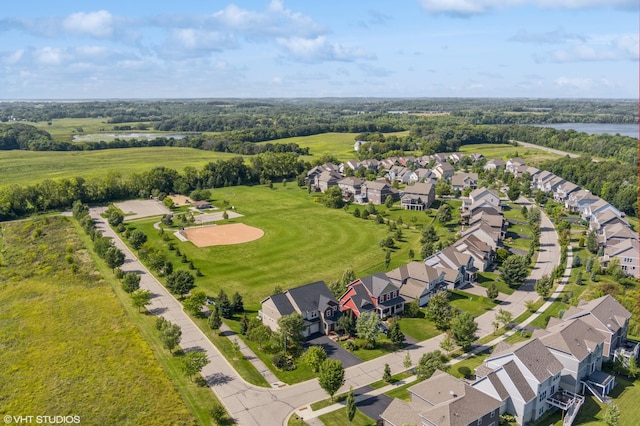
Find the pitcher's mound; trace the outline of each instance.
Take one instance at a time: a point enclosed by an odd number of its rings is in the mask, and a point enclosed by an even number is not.
[[[240,223],[235,224],[217,225],[190,228],[180,231],[183,235],[197,247],[207,247],[212,246],[237,244],[252,241],[260,238],[264,235],[264,231],[260,229]]]

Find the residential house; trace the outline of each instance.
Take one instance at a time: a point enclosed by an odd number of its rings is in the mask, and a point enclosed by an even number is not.
[[[337,186],[339,181],[344,177],[336,171],[326,171],[326,170],[321,173],[315,177],[315,183],[314,185],[319,191],[324,192],[331,187]]]
[[[523,424],[537,420],[553,406],[546,400],[559,390],[559,384],[563,366],[544,345],[539,339],[533,339],[513,345],[503,342],[497,345],[491,355],[487,357],[482,365],[475,370],[477,379],[471,386],[501,401],[504,396],[502,388],[506,389],[508,396],[506,402],[506,411],[515,416],[518,423]],[[499,382],[501,386],[495,384]]]
[[[404,308],[404,300],[400,295],[400,287],[392,282],[384,273],[377,273],[356,280],[349,284],[346,291],[340,298],[340,307],[341,311],[351,310],[356,318],[365,312],[376,312],[380,318],[385,318],[403,312]]]
[[[463,203],[461,209],[464,211],[468,211],[470,212],[484,204],[492,206],[499,210],[501,209],[500,197],[496,191],[482,187],[474,190],[470,193],[468,198],[463,198],[461,199]]]
[[[438,163],[432,170],[438,179],[450,180],[453,176],[455,171],[454,167],[446,161]]]
[[[639,258],[640,254],[638,240],[636,239],[626,239],[614,245],[607,245],[604,250],[604,255],[602,259],[602,265],[606,267],[612,259],[617,258],[619,261],[620,266],[625,273],[636,278],[640,278],[640,267]]]
[[[600,231],[600,241],[602,245],[611,247],[628,240],[638,240],[638,233],[632,230],[628,225],[624,223],[614,222],[616,223],[605,225]]]
[[[562,178],[557,176],[554,176],[554,177],[545,181],[541,190],[545,192],[545,193],[549,193],[554,194],[557,188],[561,185],[567,181]]]
[[[399,426],[413,424],[427,426],[466,426],[470,425],[497,426],[499,422],[499,417],[504,405],[502,401],[494,398],[474,388],[463,381],[437,369],[430,378],[409,388],[410,401],[406,402],[396,398],[380,416],[384,425]]]
[[[347,200],[352,200],[361,194],[361,188],[364,182],[363,180],[355,177],[347,177],[338,181],[338,185],[342,190],[343,198]]]
[[[579,318],[600,332],[604,338],[604,343],[603,356],[605,360],[614,360],[618,355],[627,359],[631,356],[638,357],[638,344],[632,344],[627,339],[629,320],[631,315],[612,295],[607,295],[590,301],[581,300],[577,307],[572,306],[567,310],[563,316],[564,321]],[[637,246],[636,247],[636,259],[638,255]]]
[[[437,153],[429,156],[431,160],[435,162],[437,164],[448,162],[449,157],[449,153]]]
[[[469,234],[460,239],[453,244],[453,247],[460,252],[471,256],[474,260],[474,266],[483,272],[489,270],[493,264],[495,259],[495,249],[490,245],[481,240],[477,235]]]
[[[569,194],[580,189],[580,187],[572,182],[565,181],[557,186],[553,194],[554,200],[558,202],[563,202],[568,199]]]
[[[590,229],[602,232],[605,227],[611,226],[616,224],[620,224],[624,227],[629,227],[629,223],[626,217],[622,217],[618,215],[612,210],[607,210],[601,211],[591,216]]]
[[[435,187],[432,183],[416,183],[413,185],[407,186],[402,193],[401,198],[401,206],[403,209],[414,210],[418,210],[422,211],[430,206],[436,198]]]
[[[279,330],[278,320],[283,316],[292,314],[296,312],[302,315],[304,322],[305,328],[302,334],[307,337],[315,333],[328,334],[336,329],[337,320],[341,315],[339,304],[333,296],[324,281],[320,281],[290,289],[284,292],[270,296],[262,301],[262,307],[259,315],[263,323],[275,331]]]
[[[626,216],[616,208],[609,203],[599,198],[594,202],[587,205],[582,209],[581,217],[585,220],[590,221],[593,216],[606,211],[610,211],[620,217]]]
[[[483,168],[487,171],[494,171],[498,172],[504,170],[506,163],[504,160],[498,158],[496,159],[492,159],[487,161],[487,162]]]
[[[411,173],[409,177],[409,184],[417,182],[423,182],[436,184],[437,178],[433,172],[429,169],[425,168],[418,168]]]
[[[452,183],[452,189],[462,191],[467,188],[476,189],[478,184],[478,173],[469,173],[459,172],[454,174],[451,181]]]
[[[400,294],[404,299],[407,304],[416,299],[420,306],[425,306],[433,295],[442,290],[447,288],[444,278],[444,271],[429,266],[421,262],[414,261],[386,273],[386,275],[396,286],[400,287]],[[450,290],[454,289],[451,286]]]
[[[546,182],[552,179],[557,176],[549,171],[543,170],[534,177],[532,179],[531,185],[532,189],[535,189],[542,190],[544,186],[545,182]]]
[[[474,265],[474,260],[471,255],[458,251],[453,246],[449,246],[423,260],[425,264],[432,267],[457,270],[460,274],[455,277],[460,277],[462,281],[457,281],[453,284],[455,289],[467,283],[474,282],[476,277],[475,272],[477,270]]]
[[[359,141],[355,141],[354,146],[354,151],[359,151],[359,150],[362,146],[363,145],[367,143],[367,141],[357,140]]]
[[[367,201],[377,205],[383,204],[386,200],[387,196],[391,196],[395,199],[397,198],[398,192],[395,188],[392,188],[386,181],[380,180],[375,181],[368,181],[363,184],[361,190],[364,194],[366,190],[366,197]]]
[[[567,199],[565,202],[565,208],[575,213],[583,211],[585,207],[599,200],[599,198],[588,191],[583,189],[580,189],[569,194]]]
[[[565,321],[552,317],[546,329],[535,330],[532,337],[537,338],[549,349],[552,354],[563,366],[559,385],[561,389],[565,390],[574,394],[584,393],[584,384],[595,371],[600,372],[602,368],[604,344],[604,336],[590,325],[580,319],[574,319]],[[599,391],[603,399],[615,385],[615,379],[608,381],[605,389]]]
[[[526,166],[526,164],[523,159],[522,159],[518,157],[514,158],[508,159],[505,165],[505,170],[511,172],[511,173],[515,173],[517,168],[522,166]]]

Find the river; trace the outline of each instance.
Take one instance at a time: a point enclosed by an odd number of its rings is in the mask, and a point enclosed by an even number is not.
[[[619,134],[623,136],[627,136],[635,138],[638,138],[638,132],[639,128],[638,124],[616,123],[559,123],[557,124],[549,124],[533,125],[536,127],[548,127],[560,130],[567,130],[572,129],[578,132],[585,132],[591,134],[600,134],[607,133],[611,135]]]

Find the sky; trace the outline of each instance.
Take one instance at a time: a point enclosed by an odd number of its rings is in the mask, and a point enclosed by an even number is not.
[[[224,0],[114,0],[108,1],[64,0],[6,0],[0,12],[0,99],[204,98],[381,97],[515,97],[544,98],[638,98],[638,0],[239,0],[232,2]]]

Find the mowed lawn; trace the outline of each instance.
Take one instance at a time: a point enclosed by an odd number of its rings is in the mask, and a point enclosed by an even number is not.
[[[473,144],[471,145],[465,145],[460,147],[460,152],[471,153],[482,153],[486,159],[500,158],[506,160],[515,157],[519,157],[525,160],[528,165],[532,165],[541,163],[546,160],[552,160],[562,157],[556,154],[539,149],[520,146],[515,146],[508,144]]]
[[[66,219],[57,216],[28,221],[2,224],[2,261],[0,269],[0,398],[0,415],[64,415],[79,416],[82,425],[133,424],[158,425],[174,424],[192,425],[194,420],[138,331],[125,314],[112,289],[97,273],[90,256],[78,238],[75,230]]]
[[[188,148],[166,147],[117,149],[92,151],[54,152],[42,151],[38,152],[17,150],[13,151],[0,151],[0,186],[13,184],[26,185],[35,184],[47,179],[57,179],[77,177],[82,177],[86,179],[106,177],[109,172],[117,172],[124,176],[146,171],[159,166],[175,169],[181,172],[187,166],[192,166],[198,169],[212,161],[234,157],[237,154],[221,153]]]
[[[266,186],[220,188],[213,191],[213,205],[221,205],[224,199],[245,217],[227,221],[233,223],[243,223],[262,229],[265,233],[262,238],[248,243],[204,248],[196,248],[191,242],[180,242],[172,236],[172,241],[202,272],[205,276],[196,278],[196,284],[213,296],[222,288],[229,293],[240,292],[248,304],[255,304],[271,294],[276,286],[286,289],[321,280],[329,281],[340,278],[346,269],[352,269],[358,277],[373,273],[392,269],[408,262],[408,248],[418,249],[420,235],[416,232],[405,232],[405,242],[397,242],[397,249],[392,254],[390,267],[385,269],[385,253],[379,246],[379,242],[390,234],[386,225],[376,224],[374,220],[359,219],[341,209],[329,209],[319,202],[314,202],[321,194],[310,194],[291,183],[284,186],[280,183],[270,189]],[[155,247],[166,247],[153,228],[153,220],[134,224],[146,233]],[[174,261],[174,267],[185,267],[175,256],[175,252],[167,251],[169,260]]]

